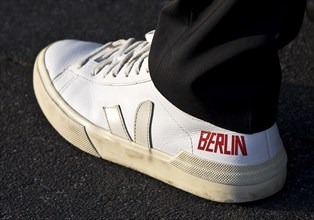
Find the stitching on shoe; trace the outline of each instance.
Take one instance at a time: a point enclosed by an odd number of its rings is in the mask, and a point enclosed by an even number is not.
[[[112,133],[112,129],[111,129],[110,125],[107,114],[105,110],[107,108],[103,107],[103,110],[105,114],[105,118],[107,122],[107,123],[110,133]]]
[[[129,134],[127,130],[126,129],[126,128],[123,116],[122,115],[121,109],[119,105],[117,105],[113,107],[103,107],[106,117],[106,118],[108,125],[109,128],[111,133],[115,135],[117,135],[113,133],[109,123],[108,117],[106,112],[105,109],[116,109],[116,108],[118,109],[118,113],[119,117],[123,130],[124,134],[126,135],[127,139],[132,141],[132,139]]]
[[[133,140],[132,139],[129,134],[127,130],[126,131],[126,127],[124,119],[122,115],[122,111],[119,105],[117,106],[119,111],[118,113],[120,120],[120,121],[122,125],[123,130],[125,134],[128,138],[129,140]]]
[[[146,140],[147,146],[145,147],[152,148],[152,146],[150,138],[150,130],[151,124],[150,126],[151,119],[150,121],[152,114],[152,109],[153,109],[152,105],[150,105],[150,109],[149,114],[150,117],[148,117],[147,121],[146,125],[147,123],[146,134],[147,134],[146,136]],[[136,132],[137,128],[136,130],[137,124],[138,114],[142,106],[148,102],[149,101],[145,101],[141,103],[140,103],[138,107],[137,107],[135,119],[134,126],[134,141],[136,144],[136,134],[137,134]]]
[[[69,69],[66,70],[68,71],[87,81],[93,84],[99,85],[110,86],[124,86],[140,84],[145,83],[151,81],[151,78],[147,79],[140,80],[135,82],[118,83],[117,84],[113,83],[106,83],[96,82],[83,76],[79,74],[74,72],[73,70]]]
[[[72,79],[62,87],[59,91],[60,94],[62,94],[75,82],[78,77],[76,76],[74,76],[73,79]]]
[[[194,154],[194,148],[192,139],[189,133],[183,129],[183,128],[174,118],[169,112],[167,109],[162,103],[159,98],[156,94],[156,91],[154,91],[153,86],[152,84],[150,85],[154,95],[159,102],[160,104],[172,119],[179,127],[179,129],[180,127],[182,131],[187,134],[190,140],[190,143],[192,154]]]
[[[63,70],[63,71],[58,74],[57,73],[57,77],[56,75],[53,80],[51,82],[55,83],[56,82],[60,80],[65,74],[64,74],[66,69]]]
[[[147,142],[149,146],[147,147],[152,148],[152,144],[150,136],[151,136],[150,133],[151,130],[150,129],[152,120],[153,108],[153,103],[151,103],[150,108],[149,116],[151,117],[148,117],[147,126]]]
[[[51,78],[51,82],[57,81],[60,77],[64,75],[63,73],[65,73],[67,69],[68,68],[65,68],[57,74],[52,80]],[[50,76],[48,73],[49,77],[50,77]]]
[[[142,103],[137,107],[135,119],[134,126],[134,141],[135,143],[137,138],[136,137],[136,130],[137,124],[138,114],[141,107],[145,102]]]

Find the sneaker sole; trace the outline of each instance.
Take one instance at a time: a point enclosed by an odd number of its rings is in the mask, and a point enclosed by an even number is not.
[[[38,56],[35,63],[33,81],[35,94],[39,104],[44,114],[53,127],[69,142],[81,150],[90,154],[135,170],[200,197],[214,201],[228,203],[238,203],[254,201],[265,198],[278,192],[284,185],[286,177],[286,166],[287,160],[285,151],[280,152],[272,161],[256,166],[234,167],[213,162],[182,152],[175,157],[154,149],[149,149],[130,141],[121,138],[112,134],[104,129],[97,126],[84,118],[80,115],[66,103],[55,89],[50,78],[45,66],[44,57],[47,47]],[[241,181],[241,174],[247,181],[240,184],[235,180],[235,184],[227,183],[222,184],[219,180],[224,175],[228,175],[220,172],[226,167],[230,170],[236,170],[244,173],[236,173]],[[258,183],[250,184],[250,179],[265,175],[265,181],[258,181]],[[267,176],[268,170],[274,171],[271,177]],[[235,173],[229,173],[233,178]],[[259,175],[262,171],[263,175]]]

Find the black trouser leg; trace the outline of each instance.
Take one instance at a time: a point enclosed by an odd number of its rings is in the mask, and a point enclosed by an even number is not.
[[[274,124],[276,120],[278,96],[281,78],[281,71],[277,51],[294,39],[298,32],[303,20],[305,5],[305,0],[178,0],[170,3],[162,10],[152,45],[149,62],[152,79],[158,90],[169,100],[180,109],[196,117],[207,121],[221,127],[243,133],[252,133],[267,129]]]

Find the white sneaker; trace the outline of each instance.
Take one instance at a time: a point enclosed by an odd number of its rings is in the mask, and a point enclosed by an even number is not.
[[[59,41],[47,47],[38,55],[34,69],[34,87],[36,96],[41,108],[51,124],[65,139],[80,149],[93,155],[131,168],[188,192],[207,199],[222,202],[246,202],[265,198],[279,191],[285,183],[287,158],[276,124],[264,131],[253,134],[243,134],[224,129],[189,115],[177,108],[158,92],[151,80],[148,68],[148,56],[153,33],[148,33],[146,37],[147,41],[121,40],[103,45],[95,43],[70,40]]]

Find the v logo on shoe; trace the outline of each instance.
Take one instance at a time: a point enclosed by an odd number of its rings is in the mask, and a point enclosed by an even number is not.
[[[122,112],[120,106],[118,105],[111,107],[104,107],[105,116],[111,133],[139,144],[150,148],[152,147],[151,136],[151,125],[153,114],[153,103],[150,101],[146,101],[141,103],[140,103],[137,109],[135,117],[134,130],[134,140],[132,140],[126,127]]]

